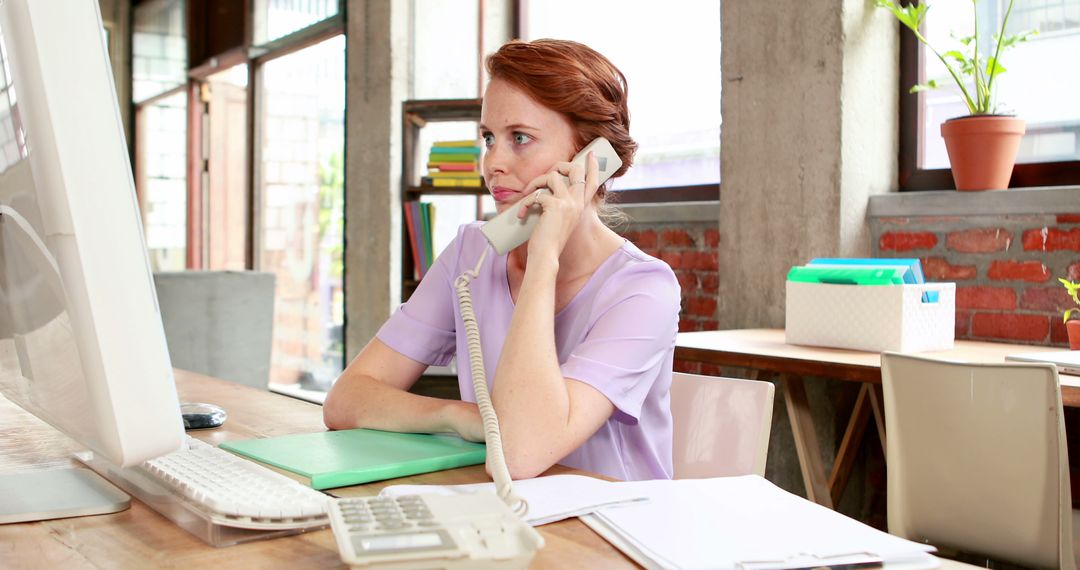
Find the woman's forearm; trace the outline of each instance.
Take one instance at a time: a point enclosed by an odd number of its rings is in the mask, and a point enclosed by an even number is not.
[[[334,386],[324,402],[324,423],[331,429],[366,428],[409,433],[438,433],[449,432],[458,433],[468,438],[467,433],[476,432],[476,427],[468,425],[471,421],[479,427],[479,418],[473,403],[420,396],[383,383],[368,376],[354,375],[342,377]]]
[[[558,271],[558,261],[531,259],[516,301],[513,316],[496,371],[492,399],[499,417],[504,449],[511,472],[516,478],[532,476],[552,465],[572,450],[564,449],[570,410],[570,397],[559,365],[554,336],[555,278]]]

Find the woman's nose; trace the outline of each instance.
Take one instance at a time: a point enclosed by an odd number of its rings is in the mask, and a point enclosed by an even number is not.
[[[503,157],[506,154],[498,150],[498,144],[494,144],[486,149],[482,159],[482,170],[487,178],[499,174],[505,174],[507,166],[506,161]]]

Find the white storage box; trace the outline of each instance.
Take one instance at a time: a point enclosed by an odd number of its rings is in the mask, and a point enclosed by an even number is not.
[[[879,352],[884,350],[915,352],[952,349],[954,340],[955,324],[955,283],[936,283],[877,286],[839,285],[788,281],[786,291],[786,343]]]

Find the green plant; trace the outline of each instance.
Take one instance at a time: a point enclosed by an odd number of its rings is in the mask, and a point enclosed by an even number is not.
[[[986,115],[995,113],[995,78],[1007,70],[999,63],[1002,52],[1038,33],[1034,30],[1008,36],[1003,35],[1015,0],[1010,0],[999,31],[993,35],[993,55],[984,57],[980,52],[978,13],[976,9],[977,0],[971,0],[975,17],[975,27],[973,35],[955,38],[964,46],[964,52],[953,50],[941,53],[929,43],[920,31],[930,6],[927,0],[919,0],[915,3],[904,5],[897,0],[875,0],[876,7],[887,9],[904,25],[912,31],[917,39],[931,50],[944,65],[961,90],[970,115]],[[910,93],[937,88],[939,84],[933,79],[911,87]]]
[[[1072,300],[1080,307],[1080,283],[1075,283],[1068,280],[1059,278],[1059,281],[1063,284]],[[1071,308],[1064,311],[1063,320],[1067,322],[1072,313],[1080,311],[1080,308]]]

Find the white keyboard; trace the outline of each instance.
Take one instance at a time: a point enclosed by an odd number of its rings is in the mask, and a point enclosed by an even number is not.
[[[145,462],[134,470],[154,479],[209,516],[218,524],[240,528],[259,529],[281,529],[310,527],[314,524],[327,524],[329,497],[279,473],[189,436],[187,450],[182,450]]]

